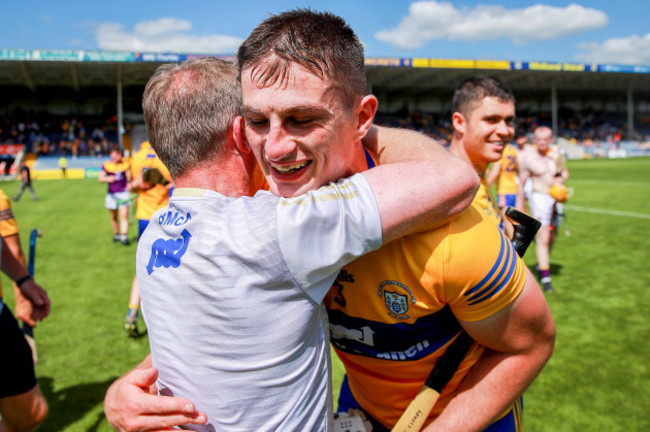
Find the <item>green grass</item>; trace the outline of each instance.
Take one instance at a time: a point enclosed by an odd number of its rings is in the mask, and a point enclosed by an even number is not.
[[[12,206],[19,225],[23,249],[28,255],[30,230],[35,227],[41,230],[43,235],[37,239],[35,269],[36,280],[47,289],[52,302],[51,315],[35,328],[39,359],[36,371],[41,388],[50,405],[50,414],[40,430],[47,431],[111,431],[104,417],[102,401],[106,390],[113,380],[135,365],[148,351],[148,340],[144,338],[136,340],[126,338],[122,327],[127,308],[131,282],[135,269],[134,261],[135,247],[111,243],[110,213],[103,206],[105,187],[94,180],[52,180],[33,183],[39,199],[33,203],[28,193]],[[0,184],[9,197],[18,189],[17,181]],[[3,274],[3,287],[9,304],[13,304],[13,294],[7,279]],[[132,235],[136,236],[136,227],[131,226]]]
[[[562,226],[551,259],[555,291],[547,297],[557,325],[557,342],[553,357],[525,396],[525,431],[650,431],[650,352],[648,315],[650,311],[650,282],[648,230],[650,223],[650,157],[624,160],[598,160],[570,161],[570,185],[575,191],[566,209],[571,236],[567,237]],[[51,315],[35,329],[40,357],[37,372],[41,387],[50,405],[50,413],[41,431],[111,431],[103,415],[102,399],[110,383],[142,359],[148,351],[148,338],[128,339],[122,329],[134,267],[135,244],[128,247],[112,243],[108,211],[103,208],[104,186],[93,180],[53,180],[34,182],[39,201],[32,202],[28,193],[13,207],[21,229],[21,241],[27,254],[30,228],[37,227],[44,233],[37,243],[36,278],[49,292],[53,305]],[[10,196],[18,189],[18,182],[4,182],[0,186]],[[13,307],[13,293],[3,274],[6,301]],[[335,360],[335,381],[340,382],[343,367]],[[525,260],[531,266],[536,262],[532,246]],[[616,210],[625,214],[607,214]]]
[[[650,380],[649,360],[650,356],[650,329],[647,318],[650,307],[650,282],[648,230],[650,223],[650,158],[621,160],[572,161],[569,166],[571,176],[568,184],[575,190],[566,210],[571,236],[560,235],[552,254],[555,292],[547,296],[557,327],[555,354],[526,395],[526,423],[530,430],[565,431],[605,430],[610,431],[642,431],[650,429],[650,393],[646,390]],[[526,262],[534,263],[534,254],[528,254]],[[625,217],[614,212],[625,212]]]

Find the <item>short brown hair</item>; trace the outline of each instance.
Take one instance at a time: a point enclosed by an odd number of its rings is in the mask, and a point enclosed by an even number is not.
[[[468,119],[476,104],[487,97],[494,97],[503,102],[510,102],[515,103],[515,98],[509,87],[495,77],[483,75],[475,75],[466,79],[459,84],[455,91],[452,102],[452,113],[459,112]]]
[[[299,64],[322,78],[327,78],[336,86],[340,87],[346,106],[352,107],[356,101],[367,94],[363,46],[354,32],[342,18],[328,12],[317,12],[300,8],[270,17],[257,26],[239,48],[237,58],[240,75],[243,69],[251,68],[253,76],[258,85],[269,86],[279,81],[283,82],[287,77],[291,63]]]
[[[145,88],[142,104],[149,142],[174,178],[181,175],[187,170],[204,162],[219,152],[236,116],[241,112],[241,92],[237,76],[237,70],[233,63],[214,58],[205,58],[188,60],[179,64],[166,64],[158,67]]]

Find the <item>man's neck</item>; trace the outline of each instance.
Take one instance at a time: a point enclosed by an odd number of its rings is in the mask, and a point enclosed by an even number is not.
[[[470,159],[466,151],[463,143],[461,139],[454,137],[450,144],[450,152],[455,155],[472,165],[472,166],[482,180],[485,177],[488,166],[486,165],[484,166]]]
[[[349,171],[346,176],[348,177],[357,173],[365,171],[372,167],[368,165],[368,162],[365,148],[361,145],[355,146],[354,150],[350,153]],[[373,156],[377,157],[378,156],[370,152]]]
[[[205,189],[217,192],[225,196],[236,198],[243,196],[247,196],[251,194],[251,187],[249,174],[241,164],[231,160],[225,160],[223,161],[206,163],[192,169],[174,180],[174,184],[176,188],[196,188]]]

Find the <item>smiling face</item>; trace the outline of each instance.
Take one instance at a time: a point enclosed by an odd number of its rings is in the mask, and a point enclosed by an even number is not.
[[[475,168],[479,174],[483,174],[490,163],[498,161],[505,146],[512,140],[514,133],[515,107],[513,102],[505,102],[495,97],[488,96],[470,106],[468,118],[459,112],[453,113],[453,121],[454,127],[458,133],[462,134],[462,142],[460,152]]]
[[[274,194],[287,197],[301,194],[358,171],[355,161],[361,147],[361,138],[365,132],[358,128],[358,108],[345,108],[340,89],[301,66],[292,64],[286,77],[266,87],[257,86],[253,68],[245,69],[241,73],[244,119],[246,137]]]

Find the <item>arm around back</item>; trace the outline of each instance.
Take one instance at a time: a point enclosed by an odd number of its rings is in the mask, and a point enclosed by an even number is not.
[[[468,163],[453,155],[432,139],[422,134],[410,130],[374,127],[364,145],[378,155],[380,165],[363,173],[369,181],[377,202],[382,223],[383,243],[387,243],[402,236],[431,229],[442,225],[457,215],[471,203],[478,188],[479,182],[476,172]]]

